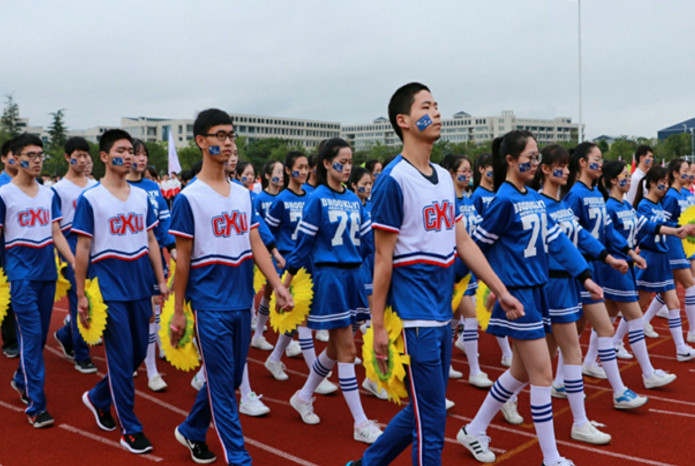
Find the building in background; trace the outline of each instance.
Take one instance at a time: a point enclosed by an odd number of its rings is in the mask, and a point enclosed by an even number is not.
[[[132,137],[140,139],[146,142],[167,142],[170,130],[173,134],[175,147],[186,147],[193,138],[193,119],[175,119],[144,117],[135,118],[131,117],[121,117],[121,128],[129,133]]]
[[[680,122],[660,130],[657,133],[657,137],[659,141],[664,141],[670,136],[677,134],[681,134],[686,133],[690,135],[695,134],[695,118],[691,118],[691,119]]]
[[[78,130],[68,131],[67,134],[68,137],[81,137],[90,142],[97,144],[99,143],[102,135],[105,132],[112,129],[118,129],[118,126],[96,126],[91,128],[83,130]]]
[[[238,135],[246,138],[249,142],[262,139],[277,138],[285,140],[291,144],[300,145],[306,149],[314,148],[323,140],[341,136],[341,123],[335,122],[255,115],[237,114],[230,114],[232,119],[235,131]]]

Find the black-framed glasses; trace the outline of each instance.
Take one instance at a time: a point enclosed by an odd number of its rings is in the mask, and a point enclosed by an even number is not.
[[[45,159],[45,154],[42,152],[27,152],[29,153],[20,154],[19,157],[24,156],[28,157],[31,161],[37,160],[41,160],[41,161]]]
[[[530,162],[535,163],[540,163],[542,159],[542,155],[539,151],[539,153],[526,154],[522,154],[522,156],[524,156],[528,157]]]
[[[219,142],[224,143],[227,138],[229,138],[232,142],[236,141],[237,137],[236,133],[232,131],[232,132],[219,131],[215,133],[209,133],[205,134],[205,136],[212,137],[216,137]]]

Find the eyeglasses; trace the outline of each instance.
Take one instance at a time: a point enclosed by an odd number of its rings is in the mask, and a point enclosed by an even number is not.
[[[529,158],[529,161],[536,163],[540,163],[542,156],[540,153],[537,153],[533,154],[522,154],[522,156],[525,156]]]
[[[228,133],[224,131],[219,131],[215,133],[209,133],[205,134],[205,136],[212,137],[216,137],[219,142],[224,143],[228,137],[233,143],[237,138],[237,134],[233,131]]]
[[[34,160],[38,160],[43,161],[46,155],[42,152],[29,152],[24,154],[20,154],[19,157],[24,156],[25,156],[31,160],[34,161]]]

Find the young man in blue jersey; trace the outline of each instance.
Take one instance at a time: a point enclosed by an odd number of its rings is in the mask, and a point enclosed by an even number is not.
[[[96,182],[86,177],[84,173],[87,165],[87,161],[92,159],[89,153],[89,146],[86,140],[80,137],[73,137],[66,141],[64,156],[68,164],[68,171],[63,179],[51,187],[63,215],[60,226],[74,255],[77,242],[77,236],[71,232],[77,200],[83,191],[96,184]],[[69,305],[69,320],[64,326],[54,333],[54,337],[65,355],[69,360],[73,360],[75,369],[83,373],[95,373],[98,369],[91,360],[88,346],[80,334],[77,327],[77,298],[74,271],[71,264],[67,264],[66,277],[71,285],[67,292]]]
[[[510,294],[491,268],[479,249],[468,235],[459,215],[455,214],[456,195],[451,177],[444,169],[430,162],[432,146],[440,136],[441,124],[437,104],[427,87],[419,83],[410,83],[398,89],[389,102],[389,116],[395,131],[404,142],[403,152],[390,163],[378,178],[373,192],[372,223],[374,231],[375,255],[372,307],[371,311],[374,330],[374,350],[382,371],[386,374],[388,366],[388,336],[384,324],[384,310],[388,302],[403,321],[406,353],[410,356],[406,384],[412,402],[393,418],[379,439],[366,450],[361,460],[351,463],[368,465],[389,464],[412,442],[412,464],[440,465],[446,420],[445,397],[451,353],[452,340],[450,332],[451,306],[454,278],[454,254],[458,254],[475,275],[489,286],[511,319],[523,315],[523,306]]]
[[[229,114],[217,109],[208,109],[199,114],[194,124],[195,140],[203,155],[203,164],[195,182],[191,183],[176,197],[172,212],[171,233],[175,235],[178,254],[174,282],[175,312],[170,325],[172,345],[177,345],[187,324],[183,309],[185,300],[189,300],[195,314],[197,339],[206,374],[206,385],[202,387],[186,420],[175,429],[176,440],[189,449],[192,459],[198,463],[210,463],[216,460],[205,443],[207,431],[212,420],[221,443],[227,464],[244,465],[252,462],[245,447],[235,397],[235,389],[240,385],[250,342],[250,310],[253,298],[253,259],[274,289],[281,307],[288,309],[294,305],[287,289],[281,283],[258,231],[258,217],[252,205],[249,190],[235,183],[229,183],[223,167],[230,158],[234,144],[233,126]]]
[[[7,184],[0,188],[0,232],[5,237],[6,271],[10,284],[10,290],[18,332],[20,352],[20,364],[10,385],[20,394],[21,401],[28,405],[25,411],[31,424],[37,428],[53,425],[54,420],[46,410],[46,399],[44,391],[45,369],[42,352],[45,343],[51,316],[57,276],[54,255],[54,244],[69,263],[74,263],[74,258],[65,238],[60,230],[59,224],[61,213],[51,190],[38,184],[36,178],[41,172],[44,154],[41,140],[37,136],[23,135],[13,140],[12,149],[18,168],[17,175]]]
[[[144,177],[149,159],[148,149],[144,142],[138,139],[133,139],[133,163],[126,179],[131,185],[145,190],[159,222],[153,231],[161,249],[167,248],[174,259],[176,258],[175,239],[168,233],[170,221],[170,214],[169,207],[157,183]],[[150,321],[148,346],[145,361],[148,380],[148,389],[157,392],[167,389],[167,385],[157,370],[156,361],[156,348],[158,337],[160,312],[162,303],[156,284],[153,289],[153,314]],[[162,262],[165,279],[170,271],[162,253]]]
[[[152,445],[143,433],[142,425],[133,412],[134,398],[133,372],[143,361],[146,353],[152,307],[151,303],[152,285],[155,278],[163,298],[169,294],[163,274],[159,247],[153,231],[158,222],[146,192],[132,187],[125,181],[133,159],[132,140],[127,132],[120,130],[108,130],[100,138],[100,159],[105,165],[105,174],[100,183],[82,194],[78,201],[71,232],[79,235],[76,251],[75,272],[79,317],[83,325],[89,327],[89,303],[85,294],[85,283],[88,264],[99,281],[99,286],[107,309],[108,316],[103,338],[108,373],[92,390],[83,394],[82,401],[93,414],[99,428],[108,431],[116,430],[116,424],[110,412],[112,403],[121,427],[121,445],[133,453],[140,454],[152,451]]]
[[[3,342],[2,346],[3,354],[9,358],[16,358],[19,354],[19,350],[16,333],[16,326],[11,304],[2,323],[2,338]],[[0,187],[10,182],[17,173],[17,166],[11,150],[12,138],[2,144],[1,153],[1,158],[4,169],[0,175]],[[5,268],[4,251],[4,240],[2,235],[0,235],[0,267]]]

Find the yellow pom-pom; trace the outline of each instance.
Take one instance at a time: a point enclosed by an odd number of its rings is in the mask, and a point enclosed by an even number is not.
[[[366,377],[377,383],[377,390],[385,389],[389,399],[397,404],[401,404],[401,399],[408,396],[404,381],[406,374],[405,366],[410,363],[409,356],[404,354],[404,343],[402,337],[402,322],[390,306],[384,310],[384,324],[387,331],[389,340],[387,361],[388,365],[387,373],[382,373],[379,368],[374,348],[374,337],[373,326],[369,328],[364,336],[362,349],[363,355],[363,361]]]
[[[0,323],[4,320],[8,310],[10,302],[10,289],[9,282],[2,268],[0,268]]]
[[[695,224],[695,206],[690,206],[682,212],[678,220],[679,225]],[[695,252],[695,236],[688,236],[682,240],[682,242],[686,257],[686,258],[690,258]]]
[[[281,334],[295,330],[299,324],[303,322],[310,311],[311,305],[313,298],[313,285],[311,277],[303,267],[295,275],[289,290],[294,299],[294,308],[290,311],[285,312],[281,310],[277,309],[277,299],[274,292],[269,303],[270,315],[270,323],[274,331]],[[287,273],[283,274],[283,280]]]
[[[55,291],[54,302],[57,302],[64,298],[67,294],[67,292],[71,287],[71,283],[66,279],[67,266],[67,262],[61,262],[59,258],[57,252],[55,257],[57,272],[56,290]]]
[[[255,293],[259,293],[265,284],[266,282],[266,277],[265,277],[257,266],[254,266],[253,288]]]
[[[173,291],[174,276],[175,270],[175,262],[172,257],[171,259],[170,257],[169,266],[169,276],[167,282],[167,286],[170,291]]]
[[[489,288],[485,284],[485,283],[479,280],[478,283],[478,289],[476,293],[476,317],[480,326],[484,330],[486,330],[491,317],[492,307],[488,309],[487,302],[490,292]]]
[[[186,326],[184,333],[177,346],[173,347],[170,340],[171,336],[171,323],[174,313],[174,293],[171,293],[163,307],[160,318],[160,326],[159,334],[162,348],[166,359],[176,368],[187,372],[196,368],[199,366],[199,357],[197,348],[193,340],[195,321],[190,302],[184,303],[184,314],[186,318]]]
[[[103,300],[97,277],[92,280],[87,280],[85,284],[85,295],[89,302],[89,315],[88,319],[90,327],[88,329],[83,326],[79,317],[77,322],[79,331],[85,342],[91,345],[96,345],[101,338],[107,322],[107,307]]]
[[[455,314],[467,289],[471,279],[471,274],[469,273],[464,277],[457,283],[455,284],[452,299],[452,309]]]

